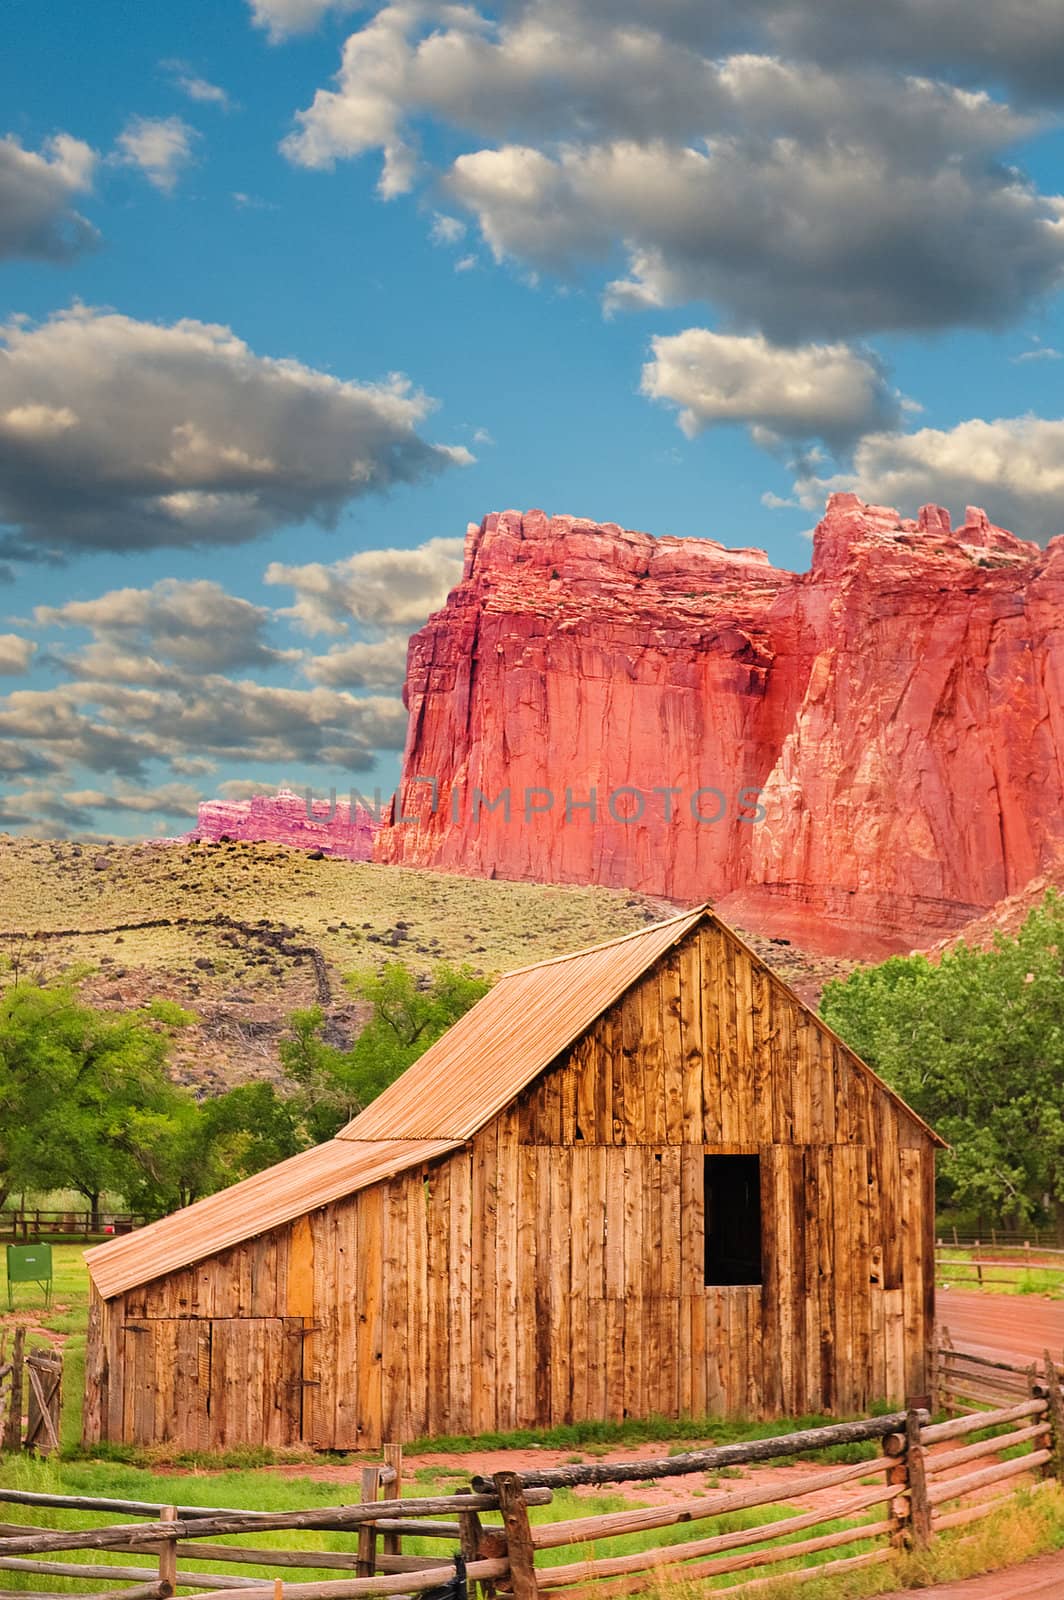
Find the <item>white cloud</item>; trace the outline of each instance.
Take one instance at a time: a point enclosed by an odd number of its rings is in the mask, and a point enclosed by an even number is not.
[[[382,640],[356,642],[351,645],[334,648],[322,656],[310,657],[304,665],[305,674],[314,682],[337,688],[398,689],[404,683],[408,640],[407,635],[390,635]]]
[[[248,0],[253,24],[265,30],[273,43],[277,43],[292,35],[312,31],[329,12],[343,13],[357,8],[361,0]]]
[[[1064,229],[1057,200],[1037,193],[1003,158],[1040,124],[982,91],[939,82],[926,72],[892,73],[867,60],[781,60],[770,24],[790,27],[796,7],[778,2],[757,12],[725,2],[697,10],[684,0],[664,6],[516,0],[497,17],[466,6],[401,0],[383,7],[347,39],[335,85],[319,89],[282,146],[291,161],[317,169],[376,150],[385,156],[380,190],[389,198],[413,186],[422,167],[417,129],[425,119],[491,143],[459,153],[444,180],[452,199],[475,217],[496,258],[559,274],[606,262],[620,246],[628,251],[631,272],[606,288],[608,310],[710,301],[739,324],[759,326],[781,341],[966,324],[999,325],[1057,286],[1064,272]]]
[[[98,157],[89,145],[62,132],[45,142],[40,153],[25,149],[13,135],[0,139],[0,260],[19,257],[66,262],[96,242],[96,230],[73,208],[74,197],[91,192]]]
[[[403,748],[407,714],[398,696],[358,696],[328,687],[292,688],[209,674],[174,671],[166,684],[143,686],[106,678],[80,680],[47,690],[16,690],[0,698],[0,743],[68,771],[77,767],[143,784],[159,763],[182,776],[203,772],[224,761],[229,768],[248,763],[326,763],[353,771],[372,770],[378,751]]]
[[[632,272],[606,289],[607,308],[653,307],[707,299],[780,341],[828,331],[835,337],[889,328],[930,328],[962,323],[999,324],[1054,288],[1064,275],[1064,202],[1045,201],[1015,175],[953,163],[907,174],[880,148],[824,143],[807,148],[788,138],[760,144],[725,137],[705,149],[624,143],[566,147],[555,158],[528,146],[486,150],[458,157],[447,180],[455,197],[475,213],[496,259],[509,257],[546,269],[573,271],[583,262],[606,260],[618,240],[627,240]]]
[[[115,159],[118,164],[138,168],[153,186],[165,193],[172,193],[181,175],[193,161],[193,145],[199,134],[180,117],[156,118],[132,116],[117,139]]]
[[[330,525],[347,502],[362,495],[426,477],[468,458],[468,453],[426,443],[416,430],[433,405],[399,374],[374,385],[342,380],[291,360],[258,356],[228,328],[186,319],[168,327],[76,305],[38,326],[17,321],[0,330],[0,521],[16,530],[27,548],[121,549],[240,542],[308,517]]]
[[[443,604],[450,589],[460,581],[463,564],[464,540],[457,538],[434,538],[413,549],[381,549],[358,552],[331,564],[314,563],[300,566],[271,563],[265,573],[266,584],[291,586],[296,592],[296,603],[282,614],[293,616],[306,633],[339,635],[352,621],[378,627],[417,625]]]
[[[71,834],[98,837],[98,812],[102,810],[176,818],[194,817],[200,794],[189,784],[173,782],[150,787],[137,787],[120,783],[109,789],[64,789],[51,785],[27,783],[20,789],[6,791],[0,798],[0,825],[40,837],[62,837]]]
[[[79,417],[70,407],[30,403],[11,407],[0,416],[0,426],[7,432],[25,437],[29,440],[42,440],[58,434],[78,425]]]
[[[430,231],[431,242],[442,245],[455,245],[463,239],[467,231],[466,224],[459,219],[443,213],[435,213]]]
[[[1010,358],[1015,365],[1034,361],[1049,360],[1054,361],[1064,359],[1064,353],[1051,346],[1040,345],[1035,348],[1022,352]]]
[[[27,670],[37,649],[37,645],[32,641],[16,633],[0,634],[0,674],[9,675],[19,675]]]
[[[804,506],[819,507],[825,494],[837,490],[853,490],[870,502],[898,506],[910,512],[931,501],[958,510],[973,501],[986,507],[994,523],[1011,527],[1024,537],[1044,539],[1064,531],[1064,420],[1025,416],[993,420],[969,419],[950,429],[926,428],[910,434],[872,434],[858,443],[852,471],[825,478],[808,476],[795,485]]]
[[[644,366],[641,387],[646,396],[678,406],[680,427],[689,438],[717,424],[736,423],[758,428],[761,439],[803,441],[819,436],[837,449],[848,446],[862,433],[895,425],[900,414],[898,401],[877,358],[843,344],[780,347],[759,336],[728,335],[691,327],[675,335],[655,337],[651,343],[653,359]]]
[[[231,98],[224,88],[198,74],[184,60],[172,59],[161,63],[162,67],[171,74],[174,86],[194,102],[216,106],[227,111],[233,108]]]
[[[145,589],[125,588],[110,591],[93,600],[68,602],[57,607],[38,605],[34,614],[38,625],[88,628],[96,642],[106,648],[89,656],[72,658],[79,671],[100,675],[104,661],[127,659],[133,665],[139,661],[148,678],[156,676],[158,660],[172,662],[190,670],[209,671],[235,667],[268,667],[293,656],[269,647],[262,636],[271,616],[268,610],[228,593],[212,579],[184,580],[166,578]],[[129,681],[129,666],[121,674]]]
[[[233,779],[218,783],[216,791],[218,798],[228,801],[244,801],[268,791],[270,784],[260,779]]]

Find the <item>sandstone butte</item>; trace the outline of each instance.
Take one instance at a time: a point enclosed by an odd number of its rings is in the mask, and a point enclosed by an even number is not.
[[[469,527],[463,580],[410,643],[405,693],[410,715],[398,808],[377,836],[374,859],[501,878],[624,886],[689,903],[708,898],[740,925],[827,952],[872,958],[942,938],[1060,864],[1064,840],[1064,536],[1041,548],[995,526],[975,507],[955,530],[946,511],[929,505],[914,520],[836,493],[815,532],[809,572],[775,570],[764,553],[693,538],[660,538],[574,517],[507,511]],[[716,823],[695,820],[691,797],[708,786],[722,792],[725,814]],[[760,790],[761,821],[739,802],[743,789]],[[706,793],[696,803],[706,817],[720,812],[721,800]],[[597,814],[574,807],[594,790]],[[510,791],[510,820],[499,797]]]
[[[184,836],[186,840],[222,840],[269,842],[305,850],[321,850],[327,855],[357,861],[370,860],[375,829],[371,813],[356,803],[352,817],[350,801],[311,800],[313,816],[308,816],[305,797],[283,789],[276,796],[258,795],[246,801],[230,802],[215,800],[201,803],[198,808],[196,829]]]

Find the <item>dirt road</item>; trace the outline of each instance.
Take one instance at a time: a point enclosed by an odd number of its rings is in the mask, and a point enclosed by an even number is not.
[[[1048,1348],[1059,1361],[1064,1355],[1064,1301],[1049,1301],[1038,1297],[949,1290],[939,1290],[937,1297],[937,1315],[939,1330],[947,1326],[955,1347],[987,1358],[1025,1363],[1031,1360],[1041,1361]]]
[[[1064,1594],[1064,1553],[1057,1552],[1013,1568],[1005,1569],[976,1578],[963,1580],[936,1587],[884,1596],[880,1600],[1059,1600]]]

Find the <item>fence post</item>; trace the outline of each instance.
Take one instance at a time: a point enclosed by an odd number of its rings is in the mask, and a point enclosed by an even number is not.
[[[377,1530],[375,1523],[367,1521],[359,1524],[356,1573],[360,1577],[370,1577],[376,1574],[376,1552]],[[361,1502],[367,1503],[378,1499],[381,1475],[381,1466],[364,1467],[361,1476]]]
[[[392,1470],[393,1478],[387,1490],[387,1498],[400,1498],[402,1494],[403,1451],[401,1443],[387,1444],[383,1446],[384,1465]],[[401,1554],[401,1535],[393,1532],[385,1532],[382,1537],[382,1549],[385,1554],[396,1555]]]
[[[950,1356],[955,1348],[947,1325],[943,1325],[939,1355],[939,1365],[941,1376],[940,1390],[937,1399],[943,1410],[950,1416],[953,1411],[953,1396],[951,1378]]]
[[[921,1549],[930,1542],[932,1529],[931,1509],[928,1497],[924,1448],[918,1411],[924,1397],[915,1397],[908,1401],[906,1423],[906,1461],[909,1490],[909,1526],[913,1545]]]
[[[16,1453],[20,1450],[22,1439],[25,1327],[16,1326],[14,1334],[11,1369],[11,1386],[8,1410],[0,1446],[5,1452]]]
[[[174,1594],[177,1580],[177,1539],[166,1539],[160,1543],[158,1561],[160,1594],[165,1598]],[[164,1522],[175,1522],[177,1518],[177,1511],[175,1506],[166,1506],[161,1509],[160,1520]]]
[[[1055,1363],[1048,1349],[1045,1353],[1046,1390],[1050,1428],[1050,1447],[1053,1453],[1048,1467],[1050,1472],[1060,1482],[1064,1482],[1064,1396]]]
[[[485,1530],[478,1513],[472,1510],[458,1512],[461,1553],[467,1564],[479,1559],[496,1559],[506,1555],[506,1541],[501,1530],[493,1528]],[[479,1580],[481,1595],[487,1600],[492,1600],[496,1593],[496,1584],[492,1579]],[[470,1487],[456,1490],[459,1495],[475,1493]]]
[[[493,1475],[493,1481],[499,1500],[506,1531],[510,1572],[510,1591],[516,1600],[537,1600],[538,1588],[535,1571],[533,1546],[527,1508],[520,1476],[512,1471],[503,1471]]]
[[[905,1533],[909,1515],[907,1495],[908,1475],[906,1458],[908,1445],[906,1433],[894,1433],[884,1437],[882,1445],[883,1452],[890,1460],[886,1475],[888,1486],[896,1489],[896,1494],[889,1504],[890,1516],[889,1541],[894,1548],[902,1548],[905,1543]]]

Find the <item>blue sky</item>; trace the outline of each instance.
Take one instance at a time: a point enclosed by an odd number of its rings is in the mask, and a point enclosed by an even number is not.
[[[851,487],[913,513],[924,499],[984,504],[994,519],[1042,542],[1064,529],[1061,296],[1064,26],[1053,0],[925,0],[923,34],[907,0],[885,0],[878,24],[839,25],[852,0],[770,0],[754,28],[738,3],[522,0],[490,12],[418,2],[361,8],[320,0],[187,0],[182,8],[10,0],[0,74],[7,162],[0,167],[0,528],[8,537],[0,639],[0,828],[33,833],[166,833],[187,826],[197,798],[276,784],[388,786],[397,769],[400,642],[447,591],[465,524],[496,508],[540,506],[650,530],[763,546],[777,564],[801,569],[828,486]]]

